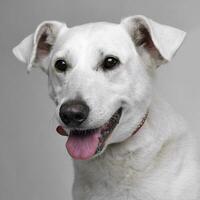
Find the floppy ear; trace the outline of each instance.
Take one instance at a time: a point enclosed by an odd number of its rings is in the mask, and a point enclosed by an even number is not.
[[[42,60],[43,62],[45,58],[47,58],[51,51],[56,40],[58,35],[63,28],[67,28],[66,24],[60,22],[54,21],[43,21],[37,28],[35,32],[27,37],[20,43],[15,47],[13,48],[13,52],[16,57],[22,62],[26,63],[28,65],[27,69],[28,73],[30,71],[32,67],[40,67],[43,71],[47,73],[47,69],[42,64]]]
[[[126,18],[121,21],[121,25],[125,28],[131,37],[136,47],[136,49],[139,54],[143,59],[145,63],[149,66],[156,66],[156,67],[166,62],[170,61],[180,46],[183,41],[186,34],[185,32],[175,28],[166,25],[162,25],[144,16],[140,15],[130,17]]]

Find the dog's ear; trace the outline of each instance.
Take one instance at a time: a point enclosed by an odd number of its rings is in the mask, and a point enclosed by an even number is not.
[[[67,28],[66,24],[56,21],[43,21],[37,28],[34,33],[25,38],[24,40],[15,47],[13,48],[13,52],[16,57],[22,62],[26,63],[28,65],[27,69],[28,73],[30,71],[32,67],[40,67],[43,71],[47,73],[47,69],[43,66],[42,62],[47,58],[51,51],[56,40],[58,35],[63,28]]]
[[[171,59],[178,49],[183,41],[186,34],[184,31],[165,25],[160,24],[144,16],[138,15],[126,18],[121,21],[121,25],[125,28],[131,37],[136,47],[136,49],[138,53],[143,59],[145,63],[149,66],[156,66],[156,67],[162,64],[171,60]]]

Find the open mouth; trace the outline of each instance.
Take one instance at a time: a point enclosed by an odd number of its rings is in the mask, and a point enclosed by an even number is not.
[[[76,129],[70,130],[69,137],[66,144],[66,147],[69,153],[74,159],[85,160],[92,158],[95,155],[101,152],[107,140],[119,122],[122,112],[122,108],[119,108],[105,124],[99,128],[82,130]]]

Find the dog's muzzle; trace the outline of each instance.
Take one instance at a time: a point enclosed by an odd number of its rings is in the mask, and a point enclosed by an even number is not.
[[[94,156],[100,153],[103,149],[107,140],[119,122],[122,112],[122,108],[117,109],[116,111],[106,123],[99,127],[91,129],[83,129],[77,126],[75,128],[75,125],[79,125],[84,122],[87,118],[89,113],[89,109],[87,108],[85,104],[75,104],[73,101],[72,104],[67,103],[62,105],[60,109],[60,116],[62,116],[62,121],[65,122],[66,126],[68,130],[64,130],[66,129],[60,125],[59,125],[56,130],[60,135],[69,136],[66,145],[68,152],[74,159],[85,160],[90,159]],[[75,116],[76,114],[81,116]],[[69,127],[69,123],[71,127]]]

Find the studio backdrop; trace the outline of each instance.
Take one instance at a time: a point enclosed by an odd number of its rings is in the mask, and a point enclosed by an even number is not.
[[[183,115],[191,128],[198,134],[200,130],[199,126],[200,112],[200,93],[199,89],[200,83],[199,47],[200,41],[200,11],[199,13],[200,2],[196,0],[185,1],[177,0],[154,0],[150,1],[142,0],[103,0],[99,1],[95,0],[58,0],[54,1],[50,0],[1,0],[0,5],[0,115],[0,200],[62,200],[64,199],[71,200],[71,190],[73,179],[73,169],[71,159],[68,155],[65,148],[65,138],[60,137],[55,130],[55,110],[53,104],[48,96],[47,77],[39,70],[35,69],[28,75],[26,72],[26,67],[13,56],[12,52],[12,48],[20,42],[24,37],[33,32],[37,25],[44,20],[57,20],[66,22],[69,27],[80,24],[90,22],[101,21],[120,22],[121,18],[131,15],[142,14],[147,16],[161,23],[177,27],[187,32],[187,37],[178,53],[171,63],[164,65],[157,70],[157,77],[156,84],[159,91],[178,112]]]

